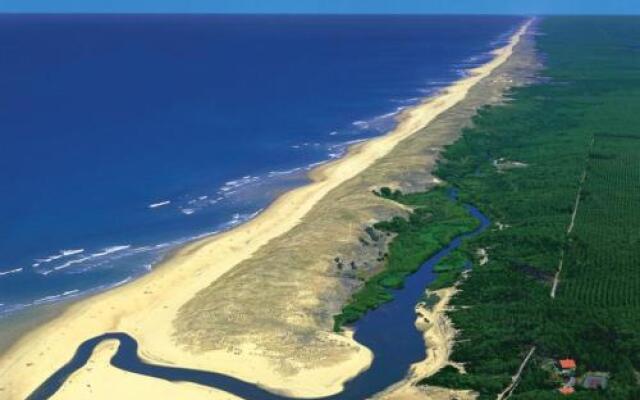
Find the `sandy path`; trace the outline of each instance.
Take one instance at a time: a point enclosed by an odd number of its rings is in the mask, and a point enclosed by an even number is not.
[[[23,399],[51,374],[69,359],[79,344],[87,339],[108,331],[124,331],[139,340],[142,357],[153,362],[220,371],[298,396],[314,396],[331,394],[341,390],[343,382],[369,366],[372,354],[365,347],[349,360],[330,368],[308,369],[294,376],[283,376],[273,371],[269,364],[257,355],[251,364],[240,363],[229,353],[210,352],[195,354],[185,351],[174,342],[172,323],[179,308],[201,290],[273,239],[295,227],[314,205],[330,191],[362,172],[404,140],[465,98],[469,90],[507,60],[530,23],[526,23],[512,38],[508,45],[496,51],[493,60],[471,72],[470,76],[455,83],[440,95],[406,111],[402,116],[397,128],[388,134],[352,148],[346,157],[319,168],[312,173],[313,183],[284,194],[255,219],[229,232],[199,241],[185,247],[150,274],[124,286],[80,302],[72,306],[59,317],[26,335],[0,358],[0,394],[3,399]],[[349,337],[326,333],[334,340],[348,342],[350,346],[358,346]]]
[[[577,193],[569,225],[567,229],[567,238],[572,232],[574,227],[577,214],[583,190],[583,187],[587,177],[588,158],[585,162],[585,168],[581,176]],[[563,248],[560,255],[559,262],[556,274],[555,273],[550,296],[551,298],[555,299],[557,289],[560,279],[562,272],[565,253]],[[595,136],[590,143],[589,152],[592,149],[595,142]]]
[[[497,400],[508,399],[513,393],[517,387],[520,381],[523,372],[527,364],[535,352],[537,346],[533,346],[529,351],[520,365],[516,373],[512,378],[512,382],[497,396]]]

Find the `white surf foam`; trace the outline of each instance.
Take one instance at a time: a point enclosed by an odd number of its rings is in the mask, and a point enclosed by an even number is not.
[[[59,294],[47,296],[44,297],[36,300],[31,303],[34,305],[42,304],[44,303],[48,303],[67,298],[72,297],[75,295],[79,294],[80,291],[78,289],[74,289],[74,290],[65,291],[65,292]]]
[[[93,257],[98,257],[110,254],[124,250],[128,249],[132,246],[130,245],[119,245],[117,246],[113,246],[105,248],[102,252],[100,252],[92,254]]]
[[[23,271],[23,268],[21,267],[17,267],[19,268],[14,268],[9,270],[1,271],[0,272],[0,276],[3,276],[18,273]]]
[[[113,246],[105,248],[102,251],[91,254],[87,256],[71,260],[64,263],[53,268],[53,270],[45,271],[42,273],[46,275],[51,272],[55,270],[56,271],[62,270],[74,265],[82,263],[115,253],[128,249],[132,246],[130,245],[120,245],[118,246]]]
[[[421,97],[409,97],[411,98],[401,99],[393,99],[391,100],[393,103],[405,105],[413,105],[420,101],[423,98]],[[417,90],[420,91],[420,89]]]
[[[85,249],[72,249],[66,250],[62,249],[56,254],[43,258],[39,258],[35,259],[35,263],[32,264],[32,267],[36,268],[43,264],[51,263],[51,262],[67,257],[83,253]]]
[[[314,169],[314,168],[327,163],[331,160],[324,160],[322,161],[321,161],[309,164],[305,169],[308,170]]]
[[[62,250],[61,253],[64,256],[69,256],[83,253],[84,251],[84,249],[73,249],[69,250]]]
[[[260,179],[258,176],[247,175],[239,179],[232,180],[225,182],[219,190],[222,192],[227,192],[233,189],[236,189],[257,181]]]
[[[149,203],[148,208],[152,209],[162,207],[171,204],[171,201],[169,200],[164,200],[166,201],[162,201],[155,203],[150,204]]]
[[[190,215],[200,212],[203,208],[212,206],[224,200],[237,198],[237,196],[246,194],[250,196],[252,192],[257,190],[261,185],[268,184],[275,178],[280,178],[305,171],[305,167],[296,167],[291,169],[270,171],[263,174],[251,175],[247,175],[224,182],[213,194],[201,195],[193,195],[183,200],[182,204],[178,208],[181,213],[185,215]],[[315,146],[321,146],[317,143],[306,142],[299,145],[300,147]]]
[[[353,125],[360,129],[366,129],[369,127],[369,123],[366,121],[360,120],[356,120],[358,121],[355,121],[351,124]]]
[[[232,218],[223,225],[223,229],[229,229],[238,225],[246,222],[256,217],[259,213],[263,211],[263,209],[260,209],[252,213],[246,213],[242,214],[238,213],[233,214]]]
[[[329,145],[328,148],[329,153],[328,154],[329,158],[332,159],[341,158],[347,151],[349,147],[355,144],[363,142],[369,139],[366,138],[360,138],[362,139],[357,139],[335,144]],[[309,169],[318,165],[326,163],[326,161],[322,161],[322,162],[311,164]]]
[[[272,171],[268,173],[267,174],[268,177],[274,177],[292,174],[296,172],[300,171],[304,168],[298,167],[297,168],[293,168],[288,170],[276,171]]]
[[[120,286],[132,280],[133,278],[132,276],[128,276],[128,277],[122,280],[108,286],[109,288],[113,288],[119,286]]]
[[[52,261],[54,261],[63,257],[64,256],[60,254],[56,254],[56,255],[49,256],[44,258],[35,259],[36,263],[33,265],[36,266],[35,264],[41,265],[40,264],[44,263],[48,263]]]

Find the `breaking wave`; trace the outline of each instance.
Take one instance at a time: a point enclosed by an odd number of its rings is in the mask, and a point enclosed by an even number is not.
[[[3,271],[0,271],[0,276],[2,276],[14,274],[19,273],[23,271],[23,268],[21,267],[17,267],[19,268],[15,268]]]
[[[153,203],[148,205],[148,208],[152,209],[162,207],[171,204],[171,202],[170,200],[166,200],[161,202]]]

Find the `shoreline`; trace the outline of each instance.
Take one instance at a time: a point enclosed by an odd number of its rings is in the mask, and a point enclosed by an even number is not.
[[[185,246],[163,262],[151,273],[125,285],[73,304],[60,316],[27,334],[0,358],[0,376],[9,383],[4,389],[10,398],[24,398],[56,369],[65,362],[83,340],[111,330],[125,331],[137,338],[141,346],[142,357],[154,362],[211,369],[227,363],[227,373],[245,377],[248,371],[233,365],[232,357],[220,358],[221,354],[214,353],[195,361],[194,355],[177,348],[172,341],[172,322],[180,307],[202,289],[251,255],[272,239],[294,228],[316,203],[337,186],[356,176],[389,152],[399,143],[427,125],[439,115],[463,100],[470,89],[508,59],[530,21],[513,35],[509,45],[494,51],[494,58],[483,66],[470,70],[470,75],[454,83],[439,94],[402,113],[397,126],[391,133],[352,146],[343,158],[329,162],[311,171],[309,184],[293,190],[277,198],[265,211],[252,220],[222,234],[200,240]],[[311,371],[306,378],[284,379],[273,372],[258,379],[262,385],[276,390],[287,388],[289,393],[304,396],[330,395],[341,390],[343,382],[368,366],[372,355],[360,346],[360,356],[340,368],[332,368],[328,378],[317,379],[329,370]],[[315,380],[316,388],[308,387],[306,380]],[[29,364],[28,376],[19,372]],[[350,341],[348,337],[340,336],[339,340]],[[268,369],[269,365],[265,363],[260,369]]]
[[[134,273],[119,281],[73,291],[72,295],[67,296],[68,292],[61,292],[21,304],[16,304],[14,308],[0,312],[0,358],[18,339],[2,338],[5,332],[3,325],[4,320],[20,319],[24,326],[41,325],[55,318],[71,306],[135,281],[148,274],[148,273]],[[171,249],[164,254],[159,255],[154,261],[148,264],[147,270],[152,272],[185,247],[225,233],[249,222],[273,204],[278,198],[299,186],[277,189],[278,194],[249,213],[235,214],[205,232],[198,232],[160,242],[159,245],[169,245]],[[392,133],[396,128],[383,131],[379,129],[376,135],[336,143],[330,145],[340,150],[329,152],[324,159],[285,169],[259,173],[251,178],[258,178],[262,181],[281,175],[295,175],[302,187],[311,184],[317,179],[313,177],[325,166],[346,157],[359,146],[369,141]],[[394,127],[400,123],[406,112],[439,97],[449,88],[469,76],[471,71],[484,65],[467,68],[451,68],[458,77],[440,81],[432,88],[417,97],[412,97],[409,104],[398,106],[395,110],[353,122],[353,124],[391,117]],[[515,28],[500,35],[500,39],[492,41],[490,47],[497,46],[504,40],[513,36],[521,25],[516,25]],[[473,55],[468,59],[476,59],[482,57],[494,57],[495,50],[500,50],[503,46]],[[153,209],[171,204],[173,207],[177,201],[172,199],[149,204],[145,207]],[[18,337],[27,330],[7,328],[7,336]],[[231,182],[238,181],[249,176],[241,177],[237,176],[223,183],[218,190]],[[131,247],[151,247],[156,242],[131,244]],[[94,249],[116,247],[112,244],[99,246]],[[58,311],[49,315],[45,308],[54,309]],[[51,297],[61,297],[54,300],[41,301]],[[237,223],[234,215],[241,215]],[[325,178],[320,174],[317,181]],[[39,315],[36,319],[30,316],[35,314]],[[56,268],[45,271],[45,275]],[[76,248],[73,244],[67,248]],[[123,243],[129,243],[126,239]],[[84,246],[78,243],[78,247]],[[50,252],[55,255],[56,251]]]
[[[453,286],[428,292],[439,297],[439,301],[430,308],[421,304],[416,307],[416,318],[415,325],[417,330],[422,332],[426,346],[426,359],[413,364],[406,378],[374,397],[379,400],[427,398],[440,399],[440,395],[444,398],[448,398],[450,393],[448,389],[443,389],[435,387],[416,385],[421,380],[431,376],[447,365],[452,365],[464,373],[464,366],[450,361],[450,356],[457,332],[447,314],[452,297],[459,291],[457,283]],[[475,397],[469,392],[455,394],[461,398]]]
[[[20,299],[8,301],[0,305],[0,336],[3,335],[2,320],[5,316],[10,317],[31,309],[38,309],[41,304],[61,304],[66,306],[120,286],[125,281],[138,279],[165,259],[171,258],[172,253],[189,244],[234,228],[238,225],[243,224],[270,205],[277,197],[297,186],[310,184],[309,177],[317,167],[343,157],[356,142],[367,141],[390,132],[397,123],[399,117],[406,109],[421,105],[425,101],[438,96],[440,91],[461,79],[470,70],[487,60],[495,49],[502,47],[520,24],[515,23],[479,49],[473,49],[471,55],[459,61],[453,60],[439,71],[446,71],[446,76],[424,80],[426,87],[420,84],[410,96],[392,96],[389,104],[369,110],[342,125],[336,125],[330,133],[330,140],[308,141],[287,146],[294,148],[314,147],[325,148],[320,156],[296,161],[291,165],[255,170],[248,175],[233,173],[207,191],[209,201],[227,191],[231,193],[255,186],[270,185],[274,183],[275,191],[270,187],[265,190],[273,193],[258,201],[251,199],[250,210],[225,211],[220,213],[220,220],[206,226],[182,230],[178,236],[149,239],[148,235],[116,238],[85,242],[78,240],[39,251],[34,255],[7,264],[26,271],[32,270],[45,277],[50,273],[58,271],[87,273],[98,269],[96,265],[107,265],[120,271],[121,266],[139,265],[118,279],[111,277],[94,279],[89,275],[90,285],[68,283],[49,286],[46,280],[40,286],[47,289],[44,293],[20,293]],[[221,204],[210,206],[190,205],[198,198],[187,189],[186,195],[159,195],[138,203],[133,206],[148,209],[160,209],[164,212],[171,208],[178,213],[190,214],[202,210],[214,210]],[[118,251],[117,257],[100,254],[105,250],[126,246],[131,248]],[[298,180],[292,186],[272,178],[282,176]],[[189,203],[180,200],[179,196],[194,197]],[[0,355],[8,347],[0,341]],[[148,248],[155,247],[160,248],[171,248],[170,252]],[[144,261],[131,260],[131,257],[147,257]],[[350,140],[352,134],[356,139]]]

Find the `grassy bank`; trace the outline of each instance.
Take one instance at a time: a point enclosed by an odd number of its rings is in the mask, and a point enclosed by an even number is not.
[[[492,399],[506,387],[533,345],[537,348],[510,399],[560,399],[559,383],[542,366],[550,359],[570,357],[578,362],[578,371],[606,371],[611,377],[607,390],[589,391],[578,387],[573,399],[640,399],[639,377],[640,365],[640,197],[640,18],[546,18],[538,29],[545,35],[538,37],[538,47],[546,62],[545,81],[513,91],[511,103],[482,110],[460,140],[446,150],[437,175],[459,188],[464,201],[474,203],[496,222],[495,226],[466,245],[488,250],[488,262],[482,266],[476,264],[453,301],[449,316],[461,333],[453,348],[453,361],[465,363],[466,375],[447,367],[422,383],[478,391],[481,399]],[[549,296],[561,257],[564,261],[555,298]]]
[[[414,209],[408,218],[397,217],[389,221],[379,222],[373,226],[377,231],[395,236],[389,247],[384,270],[368,279],[361,289],[354,294],[350,302],[343,307],[342,313],[334,317],[334,330],[339,331],[343,325],[355,322],[365,313],[394,298],[390,289],[401,288],[406,277],[414,272],[431,256],[460,234],[471,231],[479,224],[459,202],[455,202],[450,199],[445,188],[438,188],[428,192],[405,194],[384,189],[376,195],[384,197],[388,200],[398,202]],[[453,277],[454,270],[448,272]]]

